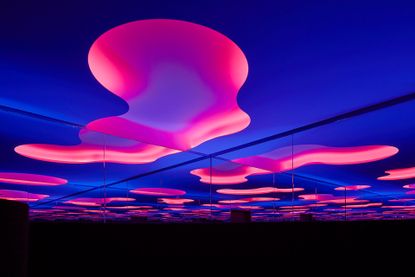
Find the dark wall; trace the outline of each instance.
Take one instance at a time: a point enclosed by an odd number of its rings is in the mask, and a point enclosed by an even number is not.
[[[17,202],[4,200],[0,199],[0,276],[15,277],[26,276],[27,270],[27,260],[29,228],[28,213],[28,206],[25,204]]]
[[[405,255],[405,250],[415,246],[415,221],[375,221],[371,222],[313,222],[230,224],[114,224],[60,223],[31,223],[30,271],[33,276],[52,276],[61,273],[63,269],[78,271],[86,266],[90,268],[130,268],[134,272],[134,266],[144,266],[144,258],[180,256],[184,257],[213,256],[231,257],[236,256],[271,256],[279,258],[300,259],[334,257],[353,259],[392,255]]]

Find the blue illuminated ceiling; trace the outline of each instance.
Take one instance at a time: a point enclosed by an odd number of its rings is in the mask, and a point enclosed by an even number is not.
[[[69,180],[68,184],[50,187],[0,183],[0,190],[20,190],[49,196],[30,203],[39,219],[45,214],[54,219],[84,217],[91,219],[101,218],[102,206],[73,205],[65,202],[79,198],[134,197],[134,201],[104,203],[116,209],[105,209],[106,216],[121,219],[134,215],[149,215],[169,221],[184,220],[214,215],[217,220],[225,220],[229,209],[244,206],[259,220],[270,220],[275,217],[290,218],[282,207],[291,206],[291,216],[301,212],[309,212],[328,220],[342,218],[344,205],[368,205],[346,210],[357,219],[388,218],[396,213],[410,217],[413,211],[410,190],[402,187],[415,182],[414,178],[391,181],[376,180],[388,170],[414,167],[415,103],[415,66],[415,4],[410,1],[348,1],[343,3],[322,1],[145,1],[74,1],[69,3],[27,1],[24,5],[18,2],[3,4],[2,29],[0,40],[0,112],[1,172],[19,172],[55,176]],[[251,124],[241,131],[209,140],[187,151],[163,157],[153,162],[141,164],[124,164],[101,162],[82,164],[55,163],[28,158],[15,152],[15,146],[31,144],[75,145],[80,143],[79,132],[92,120],[125,114],[129,111],[128,103],[108,90],[95,79],[88,65],[88,51],[99,36],[112,28],[128,22],[154,18],[176,19],[196,23],[220,32],[237,44],[245,55],[249,65],[249,74],[237,97],[237,104],[250,116]],[[300,145],[321,145],[333,147],[346,147],[372,145],[388,145],[400,149],[397,154],[384,159],[363,164],[334,166],[325,164],[315,164],[284,172],[248,176],[248,182],[230,185],[212,185],[200,183],[198,176],[190,174],[192,170],[213,167],[230,169],[239,166],[234,160],[264,154],[276,149]],[[304,131],[208,158],[211,154],[372,105],[406,96],[405,101]],[[281,200],[258,202],[242,202],[232,206],[220,207],[222,200],[238,200],[252,196],[235,196],[216,193],[217,189],[226,188],[243,189],[263,187],[291,188],[293,184],[305,190],[300,192],[256,195],[277,198]],[[161,187],[185,190],[187,195],[170,197],[194,200],[183,206],[160,203],[160,197],[137,195],[128,192],[138,187]],[[301,201],[300,194],[331,194],[335,197],[344,197],[344,203],[335,200]],[[371,188],[357,191],[335,191],[336,187],[362,184]],[[113,138],[103,134],[96,134],[96,143],[104,148]],[[117,138],[124,144],[133,143],[133,139]],[[152,206],[140,209],[132,206]],[[392,205],[405,207],[387,208]]]

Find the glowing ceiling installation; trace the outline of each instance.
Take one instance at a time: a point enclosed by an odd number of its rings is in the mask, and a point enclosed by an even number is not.
[[[8,172],[0,172],[0,183],[4,183],[21,185],[42,186],[54,186],[66,184],[68,182],[66,179],[50,176],[35,174],[22,173]]]
[[[213,204],[202,204],[203,207],[207,207],[221,209],[229,209],[230,207],[229,205]]]
[[[65,204],[71,204],[75,205],[84,206],[96,207],[113,202],[128,202],[135,201],[135,199],[134,198],[120,197],[110,197],[106,198],[78,198],[66,201]]]
[[[187,193],[185,191],[176,189],[164,188],[138,188],[136,189],[130,190],[131,193],[143,195],[156,196],[179,196],[184,195]]]
[[[304,190],[304,188],[300,188],[296,187],[297,188],[286,188],[266,187],[260,187],[262,188],[246,189],[220,189],[216,190],[216,192],[221,194],[236,195],[258,195],[272,193],[286,193],[299,192]]]
[[[398,180],[415,178],[415,167],[410,167],[412,168],[405,168],[389,170],[385,171],[385,172],[387,175],[376,178],[379,180]]]
[[[260,210],[264,209],[263,207],[259,206],[253,206],[243,205],[241,206],[237,206],[238,209],[247,210]]]
[[[154,161],[160,157],[171,154],[178,153],[179,151],[159,146],[146,144],[134,141],[107,135],[91,131],[83,128],[79,133],[79,137],[82,143],[78,145],[70,145],[66,146],[60,145],[36,144],[28,144],[15,147],[15,151],[21,155],[30,158],[49,162],[73,164],[81,164],[99,162],[107,162],[125,164],[136,164],[149,163]]]
[[[221,184],[235,184],[242,183],[247,181],[246,177],[252,175],[256,175],[278,173],[289,171],[300,167],[314,164],[337,165],[347,165],[367,163],[384,159],[394,155],[399,151],[397,147],[382,145],[356,146],[354,147],[330,147],[318,145],[296,145],[298,146],[280,148],[265,154],[232,160],[232,164],[228,163],[213,168],[211,173],[210,168],[205,168],[193,170],[190,173],[200,177],[200,181],[204,183]]]
[[[239,108],[236,95],[248,76],[248,63],[241,49],[231,40],[218,32],[203,26],[185,21],[161,19],[151,19],[132,22],[118,26],[102,34],[91,46],[88,57],[88,62],[92,73],[99,83],[111,92],[126,101],[129,107],[129,111],[121,115],[97,119],[89,123],[80,133],[81,144],[72,146],[39,144],[29,144],[16,147],[15,152],[30,158],[57,163],[87,163],[104,161],[103,144],[88,139],[90,131],[94,131],[137,141],[128,145],[114,145],[110,143],[106,145],[105,158],[107,162],[131,164],[149,163],[161,157],[190,149],[212,139],[241,131],[249,125],[250,117]]]
[[[240,204],[247,203],[247,201],[241,200],[219,200],[218,203],[223,204]]]
[[[168,208],[164,208],[163,210],[170,211],[186,211],[187,209],[180,207],[166,207]]]
[[[354,204],[341,206],[349,209],[358,208],[362,208],[375,207],[379,207],[383,205],[383,203],[379,202],[373,202],[375,203],[359,204]]]
[[[411,209],[411,210],[415,209],[415,205],[407,205],[409,206],[401,205],[396,205],[392,206],[386,205],[381,208],[394,209]]]
[[[177,198],[160,198],[158,199],[160,203],[170,204],[175,205],[182,205],[186,203],[190,203],[195,201],[193,199]]]
[[[357,199],[357,197],[345,197],[347,198],[341,197],[335,197],[332,199],[330,199],[319,201],[319,203],[338,204],[355,204],[366,203],[370,201],[363,199]]]
[[[303,195],[299,195],[298,197],[303,200],[312,201],[318,201],[331,200],[335,197],[331,194],[305,194]]]
[[[247,181],[246,177],[252,175],[269,174],[273,173],[270,171],[261,169],[249,166],[226,163],[225,164],[213,167],[214,168],[204,168],[192,170],[190,173],[200,177],[200,182],[210,184],[225,185],[229,185],[242,183]]]
[[[335,188],[335,190],[340,191],[353,191],[365,189],[372,187],[369,185],[351,185],[349,186],[344,186]]]
[[[132,210],[139,209],[146,210],[154,208],[151,206],[134,206],[128,205],[126,206],[111,206],[107,207],[108,209],[123,210]]]
[[[408,202],[415,201],[415,199],[413,198],[402,198],[404,199],[398,198],[400,199],[391,199],[387,201],[392,202]]]
[[[8,190],[2,189],[4,190],[0,190],[0,199],[23,202],[35,202],[43,199],[49,197],[49,195],[43,194],[37,194],[19,190]]]
[[[219,200],[218,203],[225,204],[231,204],[240,203],[240,204],[252,202],[262,202],[279,201],[280,199],[281,198],[269,197],[252,197],[250,198],[246,198],[235,200]]]
[[[355,204],[366,203],[370,201],[363,199],[356,199],[359,197],[353,196],[346,196],[348,197],[342,196],[335,196],[331,194],[305,194],[303,195],[299,195],[298,197],[303,200],[308,201],[318,201],[318,203],[327,204]]]

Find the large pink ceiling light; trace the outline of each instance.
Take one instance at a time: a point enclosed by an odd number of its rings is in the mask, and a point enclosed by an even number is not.
[[[92,198],[86,197],[88,198],[77,198],[69,200],[64,202],[66,204],[70,204],[82,206],[97,207],[113,202],[128,202],[135,201],[135,199],[133,198],[123,197],[119,197],[99,198]]]
[[[281,198],[269,197],[251,197],[249,198],[245,198],[234,200],[219,200],[218,203],[223,204],[240,204],[254,202],[262,202],[279,201],[280,199]]]
[[[395,180],[410,179],[415,178],[415,167],[410,167],[412,168],[405,168],[389,170],[385,171],[385,172],[387,175],[376,178],[379,180]]]
[[[11,201],[30,202],[35,202],[43,199],[49,197],[49,195],[43,194],[30,193],[25,191],[17,190],[0,190],[0,199],[11,200]]]
[[[195,201],[193,199],[179,198],[159,198],[158,200],[160,203],[176,205],[182,205],[186,203],[190,203]]]
[[[370,185],[348,185],[350,186],[346,186],[336,187],[335,190],[340,191],[355,191],[360,190],[367,189],[371,187]]]
[[[179,196],[184,195],[187,193],[185,191],[176,189],[164,188],[138,188],[136,189],[130,190],[131,193],[143,195],[154,196]]]
[[[8,172],[0,172],[0,183],[4,183],[20,185],[43,186],[53,186],[66,184],[68,181],[65,179],[60,178],[51,176],[35,174],[22,173]]]
[[[348,197],[340,196],[335,196],[331,194],[303,194],[305,195],[301,195],[297,196],[302,200],[309,201],[318,201],[318,203],[329,204],[355,204],[366,203],[370,201],[363,199],[358,199],[358,197],[354,196],[346,196]]]
[[[384,159],[396,154],[399,151],[397,147],[382,145],[356,146],[354,147],[330,147],[318,145],[296,145],[298,146],[281,148],[264,154],[232,160],[233,163],[227,163],[213,168],[211,173],[209,168],[205,168],[193,170],[190,173],[200,177],[200,182],[216,184],[235,184],[242,183],[247,181],[246,177],[252,175],[259,175],[286,172],[300,167],[314,164],[337,165],[345,165],[362,164]]]
[[[289,193],[302,191],[305,189],[303,188],[286,188],[266,187],[260,187],[262,188],[244,189],[220,189],[216,190],[216,192],[221,194],[236,195],[257,195],[273,193]]]
[[[88,57],[89,66],[93,75],[101,85],[128,103],[129,111],[121,115],[103,118],[90,122],[80,134],[81,144],[72,146],[33,144],[17,146],[15,151],[24,156],[40,160],[62,163],[81,163],[100,162],[104,160],[102,144],[89,140],[91,130],[137,141],[128,145],[107,145],[105,156],[107,162],[132,164],[147,163],[167,155],[188,150],[208,140],[241,131],[249,125],[251,118],[237,105],[237,93],[247,78],[248,66],[245,56],[239,47],[227,37],[209,28],[196,24],[177,20],[155,19],[130,22],[116,27],[104,33],[91,46]]]

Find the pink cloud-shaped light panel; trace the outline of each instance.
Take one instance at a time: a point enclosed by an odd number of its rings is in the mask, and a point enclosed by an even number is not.
[[[293,148],[289,147],[285,147],[260,155],[237,159],[233,160],[234,164],[223,164],[212,169],[208,168],[204,168],[193,170],[190,173],[200,177],[200,182],[216,184],[235,184],[242,183],[247,181],[246,177],[252,175],[257,175],[286,172],[303,166],[315,164],[336,165],[346,165],[367,163],[384,159],[396,154],[399,150],[395,147],[391,146],[381,145],[357,146],[353,147],[330,147],[318,145],[298,145]]]
[[[415,178],[415,167],[410,167],[412,168],[405,168],[389,170],[385,171],[385,172],[387,175],[376,178],[379,180],[395,180],[408,179]]]
[[[185,191],[176,189],[164,188],[139,188],[135,189],[129,191],[132,193],[138,194],[142,195],[157,196],[179,196],[184,195],[187,193]]]
[[[381,208],[394,209],[414,209],[415,207],[415,205],[407,205],[409,206],[401,205],[397,205],[389,206],[391,205],[386,205]]]
[[[302,195],[297,196],[301,199],[309,201],[320,201],[331,200],[335,197],[331,194],[305,194],[303,195]]]
[[[1,199],[24,202],[35,202],[43,199],[49,197],[49,195],[43,194],[37,194],[19,190],[0,190],[0,199]]]
[[[301,188],[285,188],[265,187],[260,187],[262,188],[248,189],[220,189],[216,190],[217,193],[231,195],[258,195],[272,193],[287,193],[303,191],[305,189]]]
[[[245,210],[261,210],[264,208],[260,206],[242,205],[244,206],[238,206],[237,208]]]
[[[66,184],[68,181],[65,179],[50,176],[35,174],[20,173],[8,172],[0,172],[0,183],[5,183],[22,185],[43,186],[53,186]]]
[[[301,205],[285,206],[280,206],[280,208],[287,209],[291,208],[294,209],[310,208],[314,208],[323,207],[327,206],[328,204],[319,203],[315,203],[313,204]]]
[[[393,199],[387,200],[390,202],[410,202],[415,201],[415,198],[401,198],[399,199]]]
[[[219,200],[218,203],[225,204],[240,204],[252,202],[265,202],[276,201],[280,200],[279,198],[269,197],[252,197],[250,198],[245,198],[234,200]]]
[[[101,118],[91,122],[80,133],[81,144],[72,146],[37,144],[22,145],[15,148],[16,152],[27,157],[50,162],[69,163],[108,162],[130,164],[148,163],[170,154],[188,150],[208,140],[241,131],[249,125],[251,118],[237,105],[237,93],[247,78],[248,66],[245,56],[239,47],[227,37],[209,28],[185,21],[161,19],[153,19],[130,22],[113,28],[101,35],[91,46],[88,57],[88,62],[92,73],[99,83],[111,92],[124,100],[129,106],[129,111],[121,115]],[[107,144],[103,154],[103,144],[88,138],[95,135],[91,130],[117,137],[135,140],[129,143]]]
[[[319,203],[328,204],[355,204],[366,203],[370,201],[362,199],[357,199],[357,197],[353,197],[335,196],[331,194],[306,194],[302,195],[297,196],[302,200],[311,201],[318,201]]]
[[[352,191],[366,189],[372,187],[369,185],[349,185],[351,186],[346,186],[336,187],[335,190],[340,191]]]
[[[383,205],[383,203],[379,202],[372,202],[374,203],[360,204],[356,204],[341,206],[343,207],[351,209],[354,208],[362,208],[375,207],[379,207]]]
[[[123,210],[129,210],[141,209],[145,210],[154,208],[151,206],[135,206],[128,205],[124,206],[111,206],[107,207],[108,209]]]
[[[177,198],[159,198],[159,202],[167,204],[178,205],[182,205],[186,203],[190,203],[195,201],[193,199]]]
[[[228,205],[214,204],[202,204],[203,207],[217,208],[220,209],[228,209],[232,206]]]
[[[113,202],[128,202],[135,201],[135,199],[134,198],[120,197],[110,197],[108,198],[78,198],[66,201],[65,204],[70,204],[84,206],[96,207]]]

